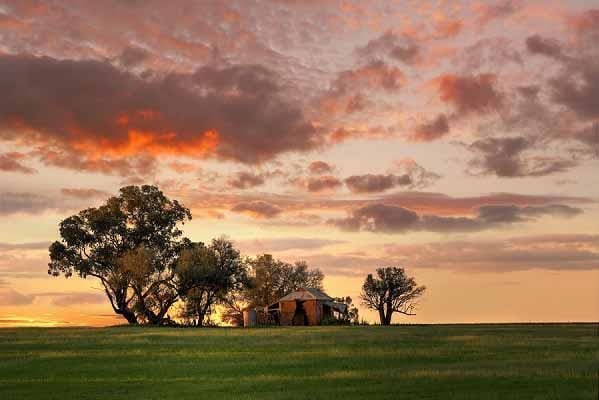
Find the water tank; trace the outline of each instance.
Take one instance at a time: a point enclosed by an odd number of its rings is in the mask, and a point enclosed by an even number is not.
[[[248,309],[243,311],[243,323],[244,327],[255,327],[257,324],[257,314],[255,309]]]

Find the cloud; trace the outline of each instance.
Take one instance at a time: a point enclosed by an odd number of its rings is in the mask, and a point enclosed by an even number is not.
[[[337,178],[333,176],[329,175],[324,175],[326,176],[309,177],[306,182],[306,187],[309,192],[314,192],[331,191],[336,189],[342,186],[342,182]]]
[[[390,31],[387,31],[380,36],[371,40],[365,45],[356,49],[356,54],[360,57],[365,57],[376,58],[382,56],[387,56],[395,60],[403,62],[407,64],[413,64],[417,59],[420,53],[420,46],[411,39],[403,37]]]
[[[540,156],[530,157],[523,157],[524,153],[534,148],[534,142],[524,137],[492,137],[478,140],[469,145],[468,149],[477,156],[469,162],[470,172],[476,175],[495,175],[501,177],[538,177],[567,171],[579,164],[576,160],[557,157]]]
[[[47,254],[49,245],[44,248],[16,248],[14,245],[4,250],[0,251],[0,276],[8,278],[13,278],[17,279],[26,278],[24,279],[47,277],[48,263]]]
[[[4,251],[23,250],[47,250],[52,242],[36,242],[16,243],[12,243],[0,242],[0,250]]]
[[[238,189],[246,189],[251,188],[265,184],[265,180],[263,175],[245,171],[242,171],[235,174],[235,176],[229,179],[228,183],[230,187]]]
[[[395,91],[399,89],[405,76],[399,68],[391,66],[380,60],[373,60],[362,66],[352,70],[346,70],[339,73],[332,85],[334,92],[341,93],[345,93],[352,89],[363,87],[374,89],[378,89],[386,91]]]
[[[62,188],[61,191],[62,194],[68,197],[71,197],[79,199],[87,199],[106,198],[110,196],[108,192],[96,189],[90,188]]]
[[[17,306],[24,305],[29,305],[40,298],[50,298],[50,304],[61,307],[71,306],[75,306],[79,307],[82,304],[100,304],[106,302],[106,297],[104,294],[96,293],[72,292],[44,292],[40,293],[24,294],[14,290],[15,289],[0,289],[0,304]]]
[[[175,161],[168,163],[168,167],[174,171],[180,174],[192,172],[198,170],[197,166],[191,163],[186,163]]]
[[[475,232],[502,227],[517,223],[532,221],[544,216],[551,216],[567,218],[583,213],[581,209],[561,204],[552,204],[540,206],[529,206],[523,207],[512,205],[485,205],[479,207],[475,216],[468,216],[452,217],[433,215],[421,215],[404,207],[381,204],[372,204],[353,210],[347,218],[329,220],[330,223],[345,231],[365,231],[381,233],[404,233],[410,231],[425,231],[442,233],[463,232]]]
[[[230,211],[247,214],[256,218],[273,218],[279,215],[283,210],[278,206],[264,201],[256,200],[258,201],[241,202],[234,205]]]
[[[69,293],[45,293],[37,294],[37,296],[49,296],[51,299],[51,304],[61,307],[78,307],[82,304],[102,304],[106,302],[106,297],[104,294],[96,293],[82,293],[73,292]]]
[[[450,128],[448,120],[445,114],[439,114],[436,118],[430,121],[421,123],[414,128],[414,133],[408,136],[411,140],[419,142],[424,142],[433,141],[441,138],[450,133]]]
[[[309,164],[308,169],[309,173],[312,174],[319,175],[333,172],[334,168],[332,165],[323,161],[314,161]]]
[[[75,192],[68,191],[69,195],[64,193],[62,197],[51,193],[47,194],[42,194],[26,192],[0,192],[0,216],[19,214],[36,215],[51,211],[62,213],[72,211],[82,207],[90,206],[89,199],[95,199],[105,196],[99,194],[94,197],[85,197],[86,194],[92,194],[75,189]]]
[[[463,116],[471,114],[483,114],[498,110],[503,101],[503,95],[496,89],[496,75],[492,74],[484,74],[460,76],[451,74],[446,74],[441,76],[437,79],[439,95],[441,100],[452,105],[456,108],[458,115]]]
[[[599,33],[599,9],[595,8],[592,8],[567,16],[566,23],[577,32],[579,36],[592,35]]]
[[[0,215],[7,215],[19,213],[34,214],[38,214],[47,210],[55,209],[59,208],[59,204],[55,199],[45,196],[31,193],[2,192],[4,193],[0,193]]]
[[[599,121],[586,128],[576,132],[576,138],[582,142],[589,146],[595,157],[595,158],[599,158]]]
[[[503,37],[483,37],[472,45],[464,47],[450,62],[455,65],[466,71],[472,72],[477,71],[493,70],[498,65],[504,65],[510,63],[515,64],[519,66],[523,66],[523,58],[518,48],[515,48],[511,40]]]
[[[348,128],[342,127],[338,128],[332,132],[329,137],[329,141],[334,144],[341,143],[351,139],[364,139],[368,140],[383,139],[389,139],[394,137],[394,133],[388,128],[381,126],[373,126],[375,127],[357,128]]]
[[[141,154],[124,158],[115,158],[104,155],[89,155],[82,153],[74,153],[72,149],[66,149],[48,147],[38,147],[34,150],[31,153],[39,158],[40,161],[46,165],[51,166],[74,170],[78,172],[84,171],[112,175],[116,174],[118,175],[131,177],[152,175],[156,172],[157,166],[156,160],[154,156],[150,155]]]
[[[290,250],[300,250],[317,249],[332,245],[347,243],[346,241],[340,240],[325,239],[309,238],[291,237],[289,238],[270,238],[235,241],[236,245],[244,252],[248,253],[279,252]]]
[[[364,231],[394,233],[404,232],[415,229],[419,223],[420,219],[419,215],[413,211],[400,207],[381,204],[372,204],[357,209],[351,212],[351,216],[347,218],[332,220],[330,222],[342,230],[347,231]]]
[[[17,152],[9,152],[5,153],[0,153],[0,171],[11,172],[17,172],[25,174],[32,174],[37,172],[36,170],[25,165],[21,161],[28,157],[25,154]]]
[[[461,21],[455,19],[443,18],[435,22],[434,26],[435,30],[435,35],[433,36],[437,39],[443,39],[453,37],[458,35],[462,31],[463,25]]]
[[[145,50],[141,48],[137,47],[127,46],[117,58],[117,62],[124,67],[129,68],[137,66],[147,59],[149,57],[149,53]]]
[[[435,182],[441,178],[441,175],[428,170],[419,164],[412,158],[403,158],[394,162],[396,172],[409,176],[411,181],[409,185],[409,189],[421,189],[430,186]]]
[[[2,289],[0,292],[0,304],[8,306],[16,306],[27,305],[32,304],[35,299],[35,295],[23,294],[12,289]]]
[[[471,214],[483,206],[490,205],[503,205],[508,204],[522,207],[531,206],[545,206],[551,204],[587,204],[596,203],[592,199],[580,197],[545,195],[528,195],[509,193],[495,193],[463,197],[446,195],[446,194],[430,192],[402,192],[381,196],[368,204],[382,203],[387,205],[400,206],[413,210],[421,214],[429,214],[449,216],[456,215],[467,215]]]
[[[376,256],[358,251],[344,254],[323,254],[306,255],[305,260],[311,265],[318,265],[328,275],[363,276],[377,267],[384,265],[399,265],[408,268],[430,268],[454,271],[479,271],[501,273],[528,270],[570,271],[579,270],[599,270],[599,235],[569,234],[519,236],[503,239],[477,240],[451,240],[412,244],[387,243],[384,247],[384,252]]]
[[[269,224],[296,226],[297,225],[316,225],[320,222],[318,218],[307,219],[317,213],[345,212],[350,209],[355,209],[369,205],[378,204],[403,207],[421,214],[448,216],[457,216],[470,215],[476,212],[479,207],[486,205],[500,205],[511,204],[521,206],[538,206],[551,204],[582,205],[597,204],[596,200],[587,197],[559,195],[531,195],[511,193],[494,193],[471,196],[452,196],[438,192],[408,191],[395,192],[362,198],[341,198],[333,196],[314,196],[307,193],[270,194],[260,193],[216,193],[199,190],[194,190],[179,198],[185,205],[191,209],[194,216],[201,213],[230,210],[241,202],[240,209],[255,202],[259,204],[265,203],[284,213],[290,218],[281,217],[274,221],[268,221]],[[413,180],[417,182],[420,178]]]
[[[526,45],[527,49],[530,53],[535,54],[546,55],[544,56],[560,59],[564,56],[562,53],[562,49],[560,44],[557,40],[549,38],[543,37],[537,34],[529,36],[526,40]]]
[[[508,17],[515,13],[521,8],[520,1],[512,0],[502,0],[495,2],[491,2],[477,3],[475,7],[475,11],[478,15],[477,20],[477,24],[481,26],[487,25],[495,20]]]
[[[409,174],[398,175],[390,174],[385,175],[381,174],[366,174],[364,175],[354,175],[347,178],[344,181],[349,190],[354,193],[374,193],[381,192],[399,186],[410,186],[413,182]]]
[[[580,117],[586,119],[595,119],[599,118],[599,61],[594,57],[575,60],[572,64],[569,64],[561,74],[549,80],[549,84],[551,91],[552,100],[556,103],[563,106],[577,114]]]
[[[388,64],[381,60],[375,59],[353,69],[344,70],[338,73],[331,83],[329,89],[325,91],[319,96],[317,104],[320,113],[327,119],[333,115],[342,114],[349,114],[365,110],[367,106],[371,104],[363,92],[393,94],[399,91],[405,80],[403,72],[398,68]]]
[[[213,157],[252,164],[269,160],[282,153],[309,150],[319,146],[322,138],[316,128],[304,118],[302,111],[287,95],[287,87],[281,84],[276,73],[258,65],[238,65],[219,68],[204,65],[192,74],[169,74],[143,79],[128,72],[124,72],[105,62],[88,60],[62,60],[46,57],[0,55],[0,87],[4,87],[4,94],[0,100],[0,139],[20,143],[33,143],[40,147],[41,161],[54,165],[77,167],[93,162],[95,170],[125,169],[129,158],[143,154],[147,156],[174,155],[195,158]],[[31,75],[36,77],[34,86],[30,79]],[[393,84],[384,80],[386,86]]]
[[[599,269],[599,236],[595,235],[563,234],[557,235],[524,236],[505,239],[457,241],[436,242],[412,245],[389,244],[385,246],[386,257],[396,260],[398,264],[424,268],[439,268],[455,270],[475,270],[499,272],[507,272],[533,269],[556,270],[590,270]]]

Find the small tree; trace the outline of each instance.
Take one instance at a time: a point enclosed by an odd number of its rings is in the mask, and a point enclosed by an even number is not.
[[[222,320],[229,323],[241,325],[243,321],[243,310],[247,308],[260,307],[272,304],[285,295],[302,287],[322,289],[322,281],[325,275],[318,269],[310,269],[306,263],[302,261],[291,264],[278,260],[267,254],[249,258],[245,262],[249,268],[249,278],[242,290],[233,290],[228,293],[223,303],[225,307],[222,315]]]
[[[346,309],[345,313],[342,313],[340,317],[340,322],[347,324],[352,324],[356,325],[359,324],[359,311],[357,307],[353,303],[353,299],[349,296],[344,297],[340,297],[332,299],[336,302],[342,303],[346,305]]]
[[[406,315],[415,315],[413,312],[416,305],[416,301],[426,290],[425,286],[418,286],[413,278],[407,276],[403,268],[393,267],[377,268],[377,276],[375,277],[371,274],[368,275],[362,287],[361,299],[364,305],[371,309],[378,311],[381,325],[390,325],[393,313],[395,312]]]
[[[240,289],[238,290],[233,290],[229,291],[225,297],[222,303],[224,307],[221,314],[221,320],[226,323],[236,326],[243,326],[243,312],[246,308],[248,303],[247,303],[244,292],[244,289]]]
[[[213,240],[209,246],[199,243],[194,244],[190,248],[183,250],[176,267],[178,290],[183,301],[181,316],[194,325],[202,326],[211,314],[217,304],[223,302],[228,292],[240,289],[247,282],[247,272],[245,266],[240,259],[239,253],[228,240],[221,238]]]
[[[291,264],[273,258],[272,255],[266,254],[247,260],[252,278],[252,285],[243,293],[248,307],[255,307],[269,305],[277,301],[282,297],[289,293],[302,287],[311,288],[322,289],[322,282],[324,278],[324,274],[318,269],[310,269],[306,262],[298,262]]]

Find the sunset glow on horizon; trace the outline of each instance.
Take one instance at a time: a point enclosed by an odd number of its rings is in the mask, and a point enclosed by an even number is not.
[[[303,261],[325,272],[324,289],[331,296],[351,296],[357,304],[364,277],[380,266],[401,266],[427,288],[414,317],[394,316],[397,323],[551,322],[599,321],[599,2],[590,0],[400,1],[179,1],[175,7],[162,1],[0,1],[0,326],[103,326],[127,323],[114,313],[100,284],[92,278],[48,276],[48,245],[59,238],[59,222],[87,207],[97,207],[127,185],[154,185],[192,211],[193,219],[182,226],[184,236],[203,243],[222,235],[231,239],[245,257],[267,253],[287,262]],[[375,323],[377,315],[360,306],[360,316]]]

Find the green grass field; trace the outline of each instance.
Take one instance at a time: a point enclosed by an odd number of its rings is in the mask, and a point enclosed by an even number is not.
[[[599,340],[596,324],[566,324],[561,325],[477,325],[361,327],[269,328],[248,329],[236,328],[190,329],[125,327],[108,328],[0,329],[0,399],[118,399],[127,398],[150,399],[366,399],[598,399]]]

